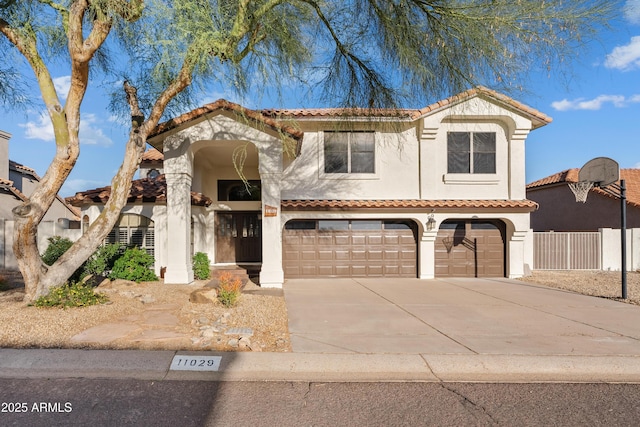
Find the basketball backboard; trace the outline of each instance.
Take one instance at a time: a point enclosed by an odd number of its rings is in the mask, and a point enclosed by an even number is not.
[[[615,160],[605,157],[598,157],[586,162],[579,172],[579,180],[593,182],[595,186],[604,187],[614,183],[619,180],[619,165]]]

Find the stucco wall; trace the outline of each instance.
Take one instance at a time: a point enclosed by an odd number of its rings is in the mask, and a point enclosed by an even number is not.
[[[575,202],[575,197],[568,186],[565,184],[556,186],[527,190],[527,198],[540,204],[538,210],[531,214],[531,226],[534,231],[596,231],[601,228],[619,228],[621,215],[620,206],[620,201],[609,197],[592,192],[588,195],[586,203]],[[640,208],[627,205],[627,228],[640,228]]]

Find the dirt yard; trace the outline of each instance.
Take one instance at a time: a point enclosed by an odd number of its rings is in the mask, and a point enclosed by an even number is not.
[[[97,288],[109,296],[110,302],[103,305],[74,309],[42,308],[27,306],[22,302],[24,292],[20,273],[0,271],[8,286],[0,289],[0,347],[21,348],[79,348],[242,351],[290,351],[287,313],[283,293],[267,294],[254,284],[247,286],[237,306],[229,309],[219,304],[195,304],[188,301],[190,293],[207,283],[202,280],[191,285],[166,285],[160,282],[114,285]],[[537,271],[531,276],[521,280],[599,297],[619,299],[621,295],[620,273],[597,271]],[[628,303],[640,304],[640,273],[631,271],[628,275]],[[236,335],[227,333],[233,329],[240,331]]]
[[[606,298],[617,299],[621,299],[621,273],[609,271],[548,271],[538,270],[533,272],[532,276],[520,279],[527,282],[537,283],[551,287],[568,290],[583,294]],[[640,305],[640,272],[627,272],[627,288],[628,298],[626,302],[638,305]]]
[[[0,290],[0,347],[21,348],[79,348],[181,350],[250,351],[290,351],[286,306],[283,295],[268,295],[261,292],[259,287],[248,283],[236,307],[226,308],[219,303],[197,304],[188,301],[191,292],[205,285],[207,281],[198,281],[190,285],[166,285],[160,282],[153,282],[137,284],[126,283],[96,288],[109,297],[110,303],[88,307],[67,309],[34,307],[23,304],[24,290],[19,273],[0,271],[11,289]],[[232,329],[241,330],[236,334],[227,334]]]

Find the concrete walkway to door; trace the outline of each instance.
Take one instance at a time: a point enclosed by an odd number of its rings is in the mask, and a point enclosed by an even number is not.
[[[331,353],[465,355],[530,355],[640,356],[640,307],[602,298],[591,297],[510,279],[376,279],[359,278],[355,279],[288,279],[284,285],[293,353]]]

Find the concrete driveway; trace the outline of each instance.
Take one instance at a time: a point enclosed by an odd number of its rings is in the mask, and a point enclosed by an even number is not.
[[[374,279],[288,279],[284,286],[293,351],[299,353],[364,353],[552,355],[611,355],[640,356],[640,307],[611,300],[586,296],[510,279]]]

